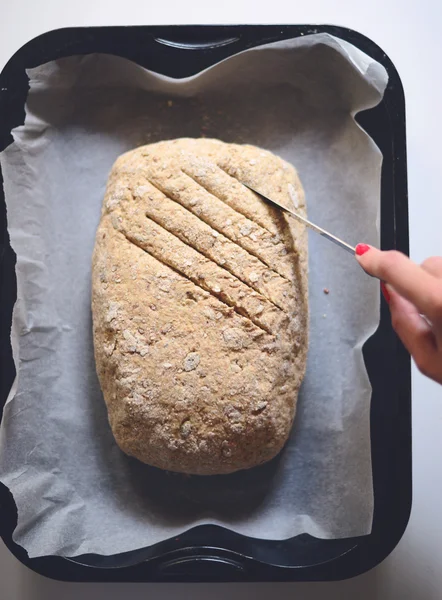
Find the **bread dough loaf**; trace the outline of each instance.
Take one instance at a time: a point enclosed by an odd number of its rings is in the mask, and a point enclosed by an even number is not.
[[[94,341],[97,370],[115,440],[123,451],[148,464],[168,470],[193,474],[222,474],[259,465],[273,458],[285,444],[294,418],[298,391],[305,372],[308,327],[307,244],[305,228],[262,201],[239,181],[246,182],[281,203],[305,215],[304,193],[294,168],[273,154],[255,147],[235,145],[207,139],[179,139],[140,147],[123,155],[115,162],[109,178],[93,255],[92,298]]]

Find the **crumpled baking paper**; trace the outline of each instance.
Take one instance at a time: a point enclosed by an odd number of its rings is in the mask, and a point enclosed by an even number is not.
[[[14,142],[1,155],[11,243],[17,255],[18,298],[14,309],[12,338],[18,375],[5,408],[0,433],[0,480],[10,488],[18,508],[18,524],[13,537],[32,557],[50,554],[72,556],[85,553],[114,554],[152,545],[202,523],[218,524],[248,536],[278,540],[306,532],[323,539],[365,535],[371,531],[373,504],[369,420],[371,390],[360,348],[375,330],[379,319],[379,285],[363,273],[349,255],[313,233],[309,238],[311,331],[308,367],[291,439],[279,458],[257,469],[221,477],[185,477],[156,470],[125,456],[114,443],[95,370],[90,310],[91,256],[108,172],[119,154],[141,144],[177,137],[216,137],[228,142],[255,144],[272,151],[296,165],[305,188],[309,218],[351,243],[378,243],[381,154],[369,136],[354,122],[354,113],[380,103],[388,77],[383,67],[347,43],[324,33],[263,46],[239,54],[187,79],[175,80],[147,71],[128,60],[108,55],[73,56],[31,70],[25,125],[13,130]]]

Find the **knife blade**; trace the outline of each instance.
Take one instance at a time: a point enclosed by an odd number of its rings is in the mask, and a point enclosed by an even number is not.
[[[354,247],[317,225],[308,220],[294,211],[289,209],[272,199],[266,196],[251,186],[241,181],[243,185],[256,194],[262,199],[268,203],[280,209],[296,219],[318,234],[332,242],[353,255],[355,255],[355,247]]]

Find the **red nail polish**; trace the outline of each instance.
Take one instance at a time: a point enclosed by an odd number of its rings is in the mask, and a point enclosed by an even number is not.
[[[386,286],[384,282],[381,282],[381,290],[385,299],[388,304],[390,303],[390,295]]]
[[[367,252],[369,249],[370,251],[370,246],[366,244],[362,243],[361,243],[356,246],[355,251],[356,255],[361,256]]]

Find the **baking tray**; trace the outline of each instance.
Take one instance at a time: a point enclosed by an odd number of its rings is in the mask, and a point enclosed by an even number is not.
[[[56,579],[74,581],[217,581],[321,581],[345,579],[367,571],[382,561],[394,548],[404,533],[411,509],[411,391],[410,358],[392,330],[387,306],[383,301],[379,329],[364,345],[363,352],[373,391],[371,407],[371,436],[374,489],[374,516],[372,533],[365,537],[336,540],[323,540],[304,535],[281,541],[263,540],[246,537],[219,526],[198,526],[177,537],[144,549],[111,556],[86,555],[72,559],[51,556],[29,559],[25,551],[11,540],[17,519],[16,507],[8,489],[0,483],[0,534],[10,550],[21,562],[40,574]],[[389,74],[389,82],[382,102],[375,108],[359,114],[357,120],[374,140],[383,154],[381,185],[381,244],[384,249],[395,248],[408,254],[408,214],[404,95],[400,79],[392,62],[376,44],[358,32],[343,27],[301,25],[265,26],[160,26],[69,28],[51,31],[32,40],[15,53],[0,75],[0,152],[12,141],[11,130],[24,122],[24,108],[28,87],[25,69],[63,57],[99,52],[117,55],[131,60],[148,69],[176,78],[190,76],[236,53],[261,44],[323,32],[329,33],[352,43],[384,66]],[[6,210],[3,189],[0,185],[0,409],[4,405],[15,375],[10,344],[10,331],[13,305],[16,298],[15,256],[10,246],[6,226]]]

